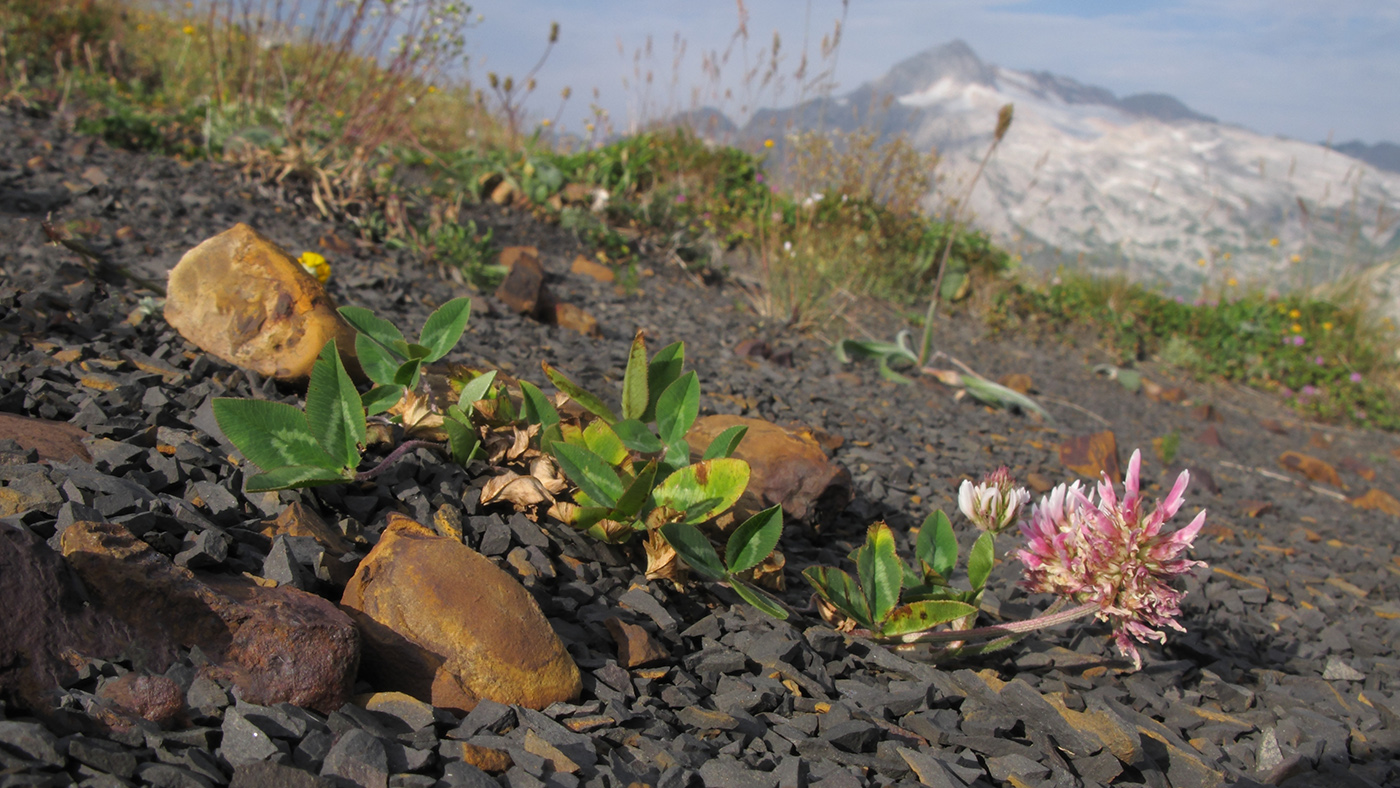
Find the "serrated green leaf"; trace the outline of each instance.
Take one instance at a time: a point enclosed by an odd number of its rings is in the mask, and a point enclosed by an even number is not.
[[[560,423],[560,417],[553,405],[540,389],[527,381],[523,381],[519,383],[522,395],[522,415],[529,424],[539,424],[543,427],[555,426]]]
[[[860,583],[872,620],[879,625],[897,604],[902,584],[902,574],[892,531],[883,523],[878,523],[868,528],[866,544],[857,551],[857,567]]]
[[[554,424],[540,430],[539,441],[540,450],[548,453],[552,453],[552,448],[555,443],[564,441],[562,435],[559,424]]]
[[[574,483],[595,502],[612,508],[624,491],[623,483],[614,470],[600,457],[588,449],[565,443],[556,443],[552,448],[555,458],[566,475]]]
[[[787,613],[780,604],[764,591],[737,579],[731,579],[730,587],[746,602],[763,613],[778,620],[786,620]]]
[[[639,331],[636,335],[630,348],[628,361],[624,375],[622,397],[622,419],[638,419],[645,414],[649,400],[648,393],[648,369],[644,334]]]
[[[735,425],[724,430],[713,438],[703,455],[702,460],[731,457],[746,434],[748,427],[744,425]]]
[[[465,423],[454,418],[445,418],[442,425],[448,436],[448,443],[454,462],[463,466],[468,465],[474,458],[480,447],[480,440],[476,431],[469,423]]]
[[[780,505],[776,505],[751,516],[731,534],[726,545],[725,561],[729,571],[735,573],[743,572],[761,563],[771,555],[781,536],[783,525],[783,512]]]
[[[628,456],[628,451],[619,437],[609,425],[601,420],[595,420],[586,426],[583,432],[585,444],[588,449],[612,466],[620,465]]]
[[[355,343],[357,359],[368,377],[377,384],[386,385],[393,384],[395,376],[399,368],[400,361],[381,345],[363,333],[357,333]]]
[[[802,573],[804,577],[819,595],[844,615],[870,630],[873,626],[867,603],[854,579],[844,571],[831,567],[813,566],[805,569]]]
[[[469,408],[473,403],[488,398],[490,387],[497,375],[496,370],[491,370],[475,377],[464,385],[459,395],[458,404],[465,408]]]
[[[658,433],[663,442],[670,444],[682,440],[698,416],[700,388],[697,373],[691,371],[668,386],[661,394],[656,405]]]
[[[627,448],[636,451],[648,454],[654,454],[660,452],[666,447],[645,424],[635,419],[625,419],[612,426],[614,430]]]
[[[393,383],[404,387],[410,389],[416,388],[419,380],[422,363],[422,359],[412,358],[399,366],[394,375]]]
[[[361,396],[361,403],[365,410],[367,416],[372,416],[385,412],[394,406],[402,399],[405,389],[401,386],[389,384],[376,386]]]
[[[895,608],[884,622],[879,633],[885,636],[895,637],[927,630],[954,621],[976,612],[976,608],[963,602],[944,600],[928,600],[915,602]]]
[[[545,374],[556,387],[571,398],[587,411],[602,419],[611,425],[619,420],[615,413],[597,397],[574,383],[565,375],[543,361],[541,365]]]
[[[722,458],[689,465],[675,471],[656,487],[653,498],[656,504],[687,513],[687,522],[700,522],[710,519],[734,505],[747,486],[751,470],[746,462],[732,458]],[[704,508],[695,510],[702,503]]]
[[[673,522],[660,526],[661,534],[675,550],[682,560],[698,573],[712,580],[720,580],[725,578],[726,574],[717,554],[707,537],[692,525],[687,523]]]
[[[245,492],[252,493],[343,483],[349,480],[346,476],[335,473],[325,468],[310,466],[281,466],[247,478],[245,485]]]
[[[408,347],[402,332],[391,322],[375,316],[370,310],[361,307],[345,306],[338,310],[342,317],[361,335],[397,355],[400,360],[409,358]]]
[[[359,447],[365,442],[366,429],[364,408],[358,392],[341,362],[334,339],[326,343],[312,368],[306,398],[306,421],[322,450],[346,467],[353,468],[358,466],[360,459]]]
[[[637,517],[650,498],[657,470],[657,464],[654,460],[644,465],[619,497],[614,508],[614,517],[619,520]]]
[[[451,300],[441,306],[432,313],[425,322],[420,335],[419,344],[428,350],[424,361],[430,363],[441,359],[455,347],[462,337],[470,316],[470,298],[460,297]]]
[[[690,448],[687,442],[682,438],[668,445],[660,461],[660,465],[664,475],[668,476],[678,470],[690,464]]]
[[[256,400],[216,398],[213,403],[213,410],[218,425],[228,439],[247,459],[266,471],[287,466],[312,466],[338,473],[344,465],[322,449],[312,432],[302,411],[294,406],[285,403]]]
[[[989,533],[983,532],[978,538],[969,552],[967,572],[972,591],[979,591],[983,588],[992,569],[994,561],[994,537]]]
[[[684,344],[679,341],[663,348],[654,355],[648,365],[647,375],[648,389],[648,402],[646,410],[638,419],[645,423],[656,421],[656,405],[660,395],[682,374],[684,363]]]

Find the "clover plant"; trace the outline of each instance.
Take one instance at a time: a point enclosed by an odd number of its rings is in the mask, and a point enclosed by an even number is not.
[[[553,384],[597,419],[582,427],[563,422],[555,408],[538,388],[522,380],[523,417],[530,423],[540,425],[540,445],[579,489],[574,506],[561,512],[569,524],[608,542],[626,542],[637,532],[653,530],[668,522],[700,523],[715,518],[733,506],[746,488],[750,476],[747,463],[731,456],[747,429],[733,426],[714,438],[698,463],[690,464],[690,449],[685,437],[698,416],[699,386],[695,372],[683,374],[684,344],[670,344],[648,360],[644,337],[639,332],[632,344],[623,381],[621,417],[601,400],[546,363],[541,366]]]

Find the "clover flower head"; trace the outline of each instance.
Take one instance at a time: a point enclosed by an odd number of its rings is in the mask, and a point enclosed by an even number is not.
[[[1022,586],[1033,593],[1048,593],[1099,606],[1096,618],[1113,624],[1115,644],[1140,669],[1142,661],[1135,642],[1165,641],[1164,627],[1186,631],[1177,621],[1183,593],[1169,585],[1173,579],[1204,563],[1183,557],[1206,521],[1203,510],[1185,527],[1165,535],[1161,528],[1182,507],[1190,473],[1183,470],[1165,499],[1147,514],[1140,491],[1141,451],[1135,451],[1129,463],[1121,501],[1106,474],[1097,487],[1098,501],[1092,501],[1079,482],[1056,487],[1035,506],[1021,529],[1029,543],[1016,553],[1025,568]]]
[[[958,493],[959,509],[981,530],[995,534],[1005,530],[1016,522],[1023,507],[1029,502],[1030,496],[1026,489],[1015,487],[1008,468],[1002,466],[984,476],[981,482],[975,485],[969,480],[963,480]]]

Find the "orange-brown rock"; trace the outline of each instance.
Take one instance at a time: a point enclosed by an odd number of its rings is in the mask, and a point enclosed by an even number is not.
[[[341,603],[359,623],[365,639],[364,669],[380,689],[400,691],[438,707],[466,713],[483,698],[542,710],[552,702],[573,700],[581,690],[580,672],[532,597],[519,583],[485,557],[460,542],[434,534],[428,527],[393,513],[379,542],[363,561],[346,589]]]
[[[553,322],[561,327],[570,329],[586,336],[602,336],[597,319],[581,307],[566,303],[557,303],[554,308],[554,318]]]
[[[1109,430],[1089,435],[1071,438],[1058,447],[1060,461],[1070,470],[1093,479],[1097,479],[1105,473],[1115,485],[1122,480],[1115,434]]]
[[[571,272],[588,276],[600,282],[607,283],[612,283],[616,277],[615,272],[609,267],[582,255],[578,255],[571,264]]]
[[[1338,473],[1333,466],[1321,459],[1294,451],[1288,451],[1280,455],[1278,462],[1285,469],[1302,474],[1313,481],[1327,484],[1342,489],[1346,489]]]
[[[184,694],[177,683],[167,677],[146,675],[132,672],[104,685],[96,695],[115,705],[121,712],[150,721],[163,728],[172,727],[181,717],[185,709]],[[112,727],[126,727],[118,724]]]
[[[1371,488],[1366,493],[1355,498],[1350,499],[1350,503],[1355,507],[1365,509],[1377,509],[1393,516],[1400,517],[1400,502],[1395,497],[1384,491],[1376,488]]]
[[[287,702],[329,713],[348,701],[358,667],[360,637],[351,619],[325,599],[286,586],[265,588],[244,577],[200,575],[175,565],[119,524],[79,522],[66,529],[60,538],[64,556],[91,593],[94,607],[138,633],[143,643],[178,643],[184,646],[198,646],[215,662],[211,672],[232,680],[245,701],[265,705]]]
[[[641,626],[625,622],[616,617],[610,617],[603,622],[617,645],[618,664],[627,669],[649,665],[664,661],[669,658],[669,651],[659,643]]]
[[[90,462],[91,456],[82,441],[90,436],[87,432],[72,424],[10,414],[0,414],[0,434],[17,442],[23,449],[36,451],[41,460],[64,462],[75,460]]]
[[[733,426],[742,425],[749,429],[733,456],[747,462],[751,470],[749,486],[735,508],[737,517],[745,518],[775,504],[782,504],[786,517],[801,521],[810,521],[841,512],[852,498],[851,479],[849,471],[829,458],[809,431],[799,428],[787,429],[763,420],[729,415],[716,415],[699,418],[686,437],[693,455],[702,454],[716,435]]]
[[[509,265],[509,272],[494,294],[514,311],[539,319],[554,319],[553,301],[545,284],[545,272],[537,256],[527,251],[516,252],[508,256],[504,250],[499,258],[501,265]],[[505,251],[527,249],[523,247],[513,247]]]
[[[304,379],[326,342],[334,338],[351,375],[362,376],[354,355],[354,330],[341,317],[319,281],[303,269],[286,251],[242,222],[190,249],[170,272],[164,317],[181,335],[205,351],[235,365],[281,379]]]

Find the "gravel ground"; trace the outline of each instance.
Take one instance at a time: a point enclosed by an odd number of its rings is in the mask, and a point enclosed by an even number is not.
[[[584,307],[600,321],[602,337],[587,337],[515,315],[501,303],[426,270],[410,253],[355,243],[352,228],[317,220],[298,194],[246,181],[232,168],[136,155],[65,133],[55,121],[4,109],[0,124],[0,411],[73,422],[95,435],[93,473],[28,457],[9,444],[0,479],[40,504],[10,521],[49,539],[65,524],[92,512],[118,522],[158,517],[153,547],[174,556],[212,520],[234,533],[299,500],[372,543],[390,510],[428,520],[439,506],[461,507],[469,542],[522,579],[585,672],[583,697],[539,712],[485,703],[463,721],[441,711],[432,720],[395,718],[349,706],[328,716],[286,706],[265,708],[237,700],[182,661],[169,670],[198,712],[190,729],[100,736],[50,731],[10,708],[0,721],[0,785],[132,785],[662,786],[1123,785],[1386,785],[1400,780],[1400,566],[1389,538],[1396,515],[1347,503],[1371,489],[1400,492],[1400,457],[1395,436],[1303,423],[1271,398],[1239,388],[1193,384],[1147,364],[1146,376],[1184,395],[1178,402],[1153,401],[1091,371],[1105,356],[1081,337],[989,337],[969,315],[940,319],[936,345],[991,378],[1028,374],[1053,423],[960,400],[938,384],[899,386],[881,380],[872,364],[841,365],[818,338],[764,327],[739,287],[723,279],[703,283],[662,257],[644,260],[639,287],[628,293],[568,271],[581,246],[569,232],[490,205],[463,211],[503,243],[538,246],[556,298]],[[1007,464],[1018,479],[1071,480],[1056,447],[1072,438],[1112,429],[1123,455],[1144,448],[1144,487],[1160,497],[1182,466],[1194,474],[1179,526],[1201,506],[1211,514],[1191,556],[1210,564],[1184,580],[1183,633],[1147,649],[1137,673],[1109,647],[1105,625],[1072,625],[993,656],[935,665],[840,634],[812,615],[780,623],[762,617],[720,586],[647,583],[636,554],[592,544],[556,526],[541,530],[476,501],[484,479],[424,451],[363,488],[335,487],[249,499],[207,432],[212,396],[260,394],[296,403],[296,395],[202,355],[158,318],[127,322],[143,291],[91,279],[68,250],[46,245],[39,224],[48,214],[114,261],[158,278],[193,244],[243,221],[295,252],[338,238],[332,295],[415,329],[435,306],[457,295],[474,295],[473,319],[453,361],[494,367],[543,384],[538,362],[547,360],[593,390],[618,391],[631,336],[644,328],[655,348],[682,339],[703,386],[702,410],[801,423],[840,440],[832,455],[854,475],[856,501],[817,529],[789,526],[782,541],[790,606],[811,609],[800,570],[815,563],[839,566],[871,522],[886,520],[908,550],[909,534],[935,507],[953,513],[957,482]],[[623,669],[603,620],[614,616],[645,627],[672,655],[657,668]],[[999,560],[987,621],[1045,606],[1014,588],[1019,563]],[[453,741],[506,748],[516,765],[494,777],[454,759]],[[1341,486],[1309,481],[1279,463],[1292,450],[1337,467]],[[261,572],[268,558],[237,538],[222,569]],[[555,746],[579,768],[570,772],[522,747],[529,731]],[[896,327],[889,313],[870,309],[830,334],[858,325],[883,338]],[[118,662],[100,664],[70,692],[89,692],[131,667]],[[153,426],[186,446],[172,460],[143,442]],[[1151,442],[1175,432],[1181,440],[1172,468],[1157,461]],[[196,494],[212,481],[232,493],[222,504]],[[746,339],[767,342],[769,357],[735,353]],[[202,516],[190,518],[179,501],[200,498]],[[140,486],[115,495],[112,476]],[[65,349],[85,367],[57,360]]]

